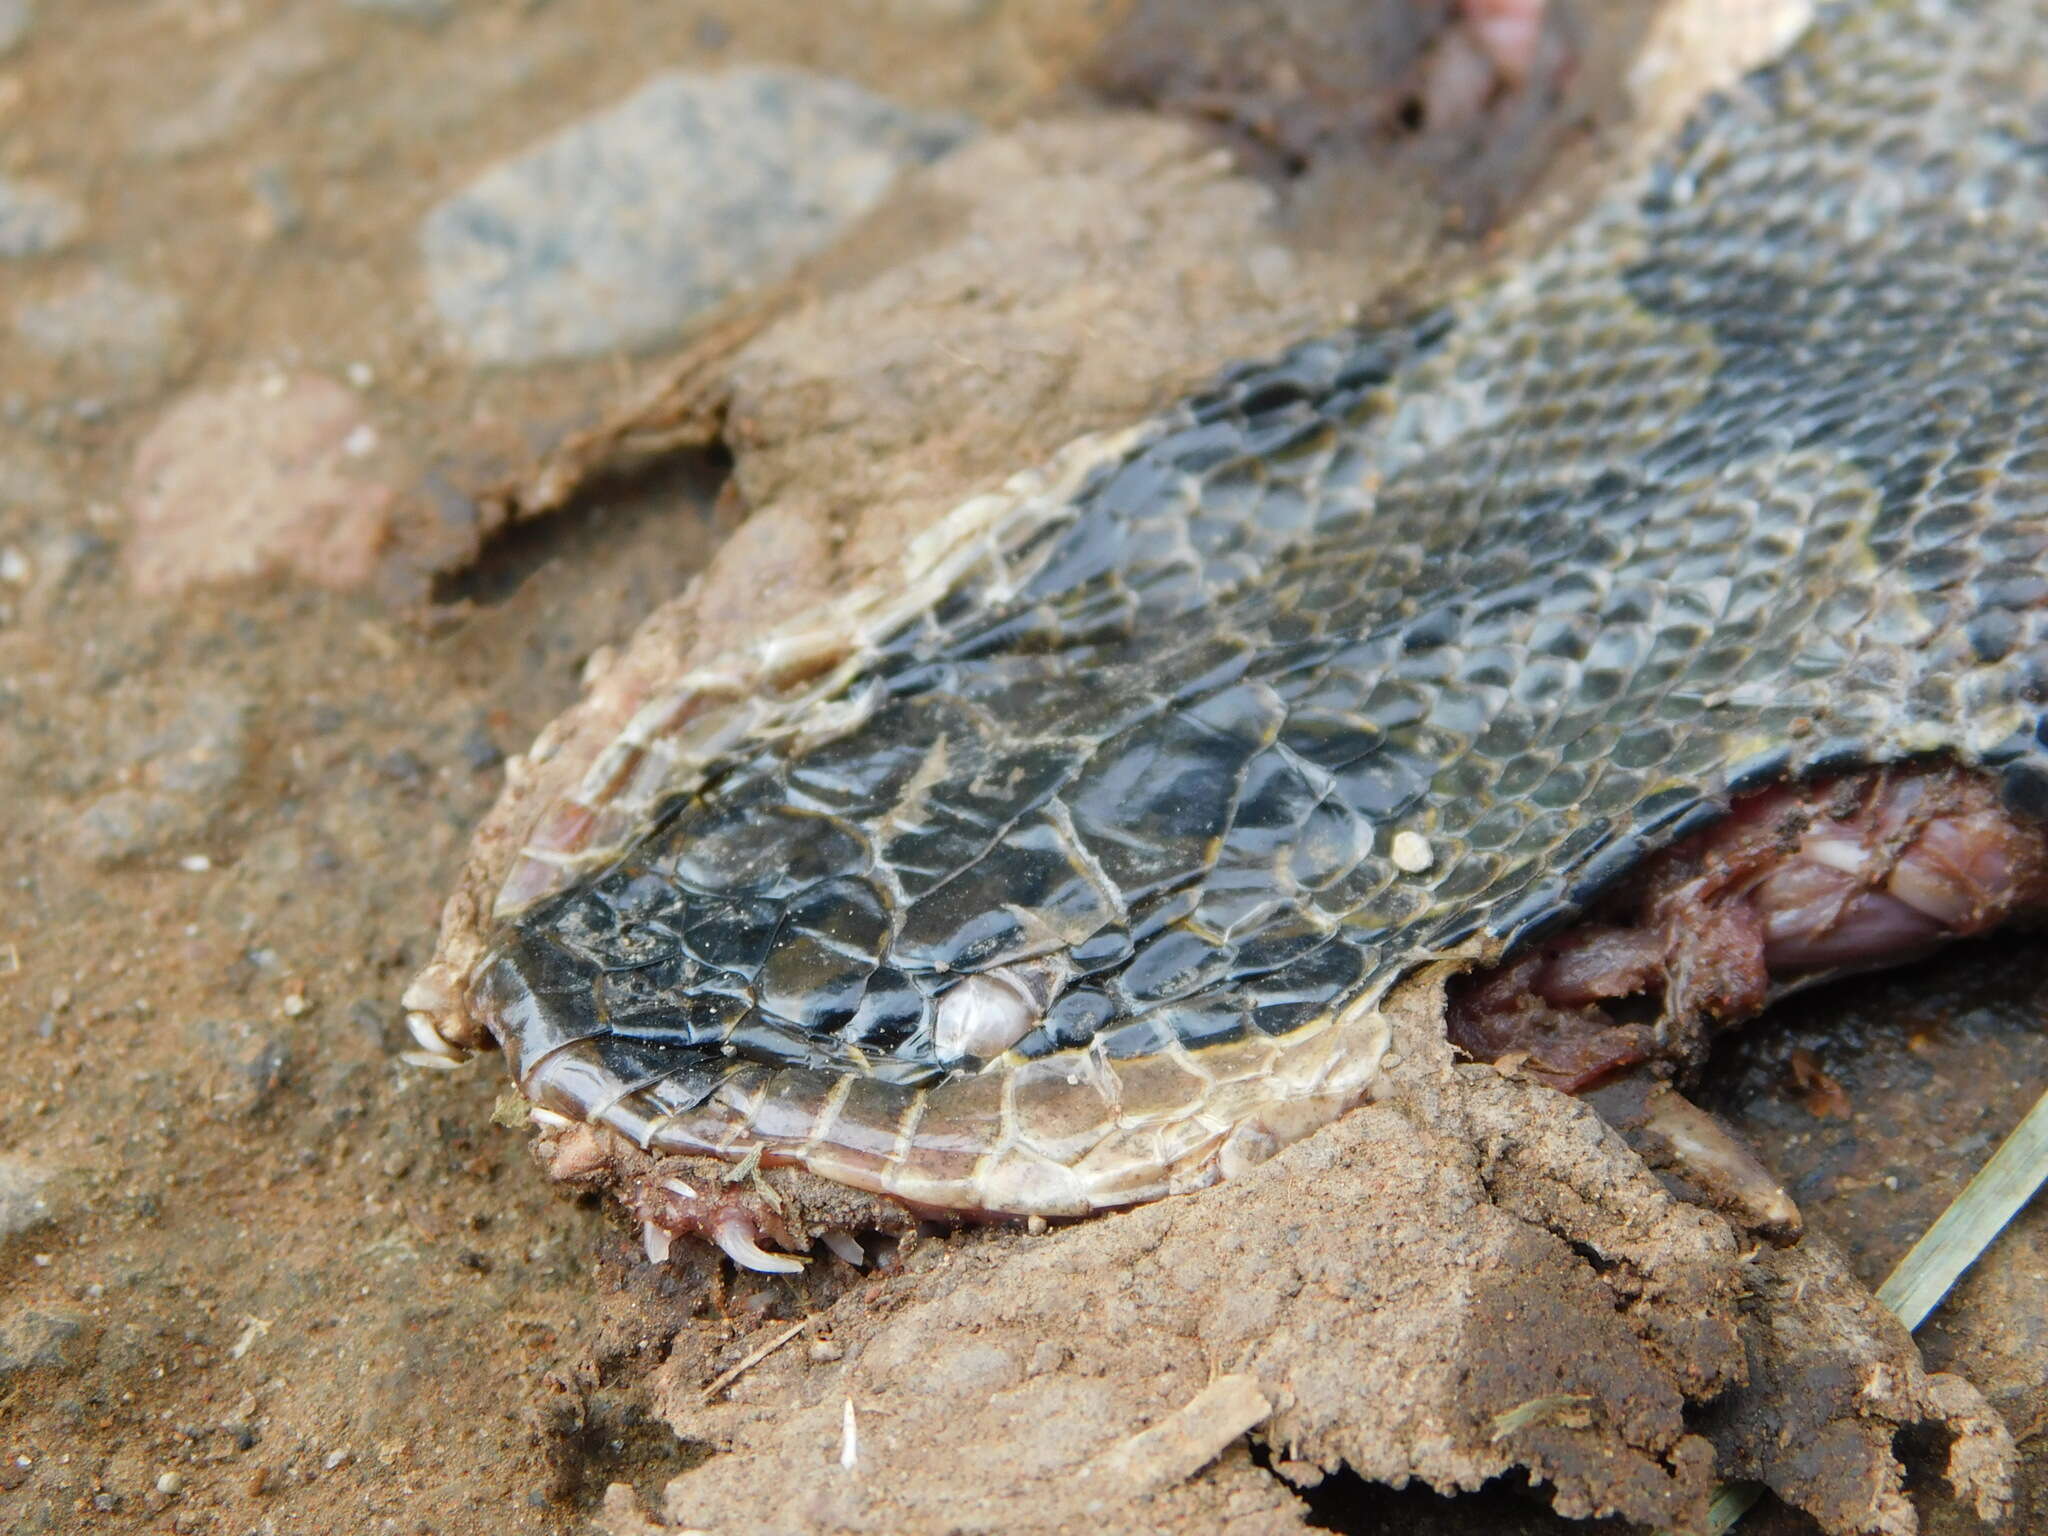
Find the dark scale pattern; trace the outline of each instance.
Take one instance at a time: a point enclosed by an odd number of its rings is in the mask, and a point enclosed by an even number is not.
[[[2016,805],[2048,802],[2048,100],[2033,58],[2044,18],[2034,4],[1864,3],[1830,15],[1787,59],[1704,111],[1645,183],[1507,283],[1395,329],[1310,341],[1274,364],[1239,368],[1095,474],[1062,517],[877,646],[854,681],[874,706],[850,731],[799,747],[762,739],[726,756],[610,869],[524,914],[480,970],[475,995],[536,1100],[665,1146],[770,1153],[937,1204],[1059,1212],[1139,1198],[1227,1173],[1233,1131],[1282,1142],[1317,1118],[1273,1116],[1255,1081],[1333,1114],[1368,1081],[1372,1062],[1287,1075],[1280,1057],[1431,959],[1485,936],[1512,942],[1558,925],[1650,851],[1713,818],[1731,793],[1782,777],[1943,751],[2005,775]],[[1039,980],[1045,1016],[986,1073],[935,1054],[941,998],[996,966]],[[1330,1051],[1376,1051],[1370,1030]]]

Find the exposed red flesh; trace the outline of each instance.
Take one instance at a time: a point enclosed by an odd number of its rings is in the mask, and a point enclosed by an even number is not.
[[[1454,992],[1448,1025],[1453,1043],[1477,1060],[1522,1059],[1523,1068],[1575,1093],[1626,1067],[1654,1058],[1690,1066],[1714,1032],[1759,1012],[1777,989],[1821,973],[1871,968],[1913,958],[1946,940],[1985,932],[2011,919],[2048,915],[2048,825],[2021,820],[2003,805],[1993,781],[1953,766],[1867,772],[1817,784],[1777,787],[1743,798],[1719,824],[1655,856],[1599,916],[1467,981]]]

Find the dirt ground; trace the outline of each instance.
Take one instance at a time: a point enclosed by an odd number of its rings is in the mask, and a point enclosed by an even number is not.
[[[517,1533],[589,1530],[612,1483],[705,1529],[999,1529],[1018,1521],[1012,1481],[1052,1525],[1459,1532],[1577,1531],[1511,1478],[1463,1500],[1385,1488],[1339,1468],[1463,1483],[1534,1465],[1571,1508],[1682,1514],[1704,1485],[1702,1414],[1671,1383],[1733,1376],[1743,1303],[1669,1257],[1716,1252],[1724,1231],[1621,1173],[1607,1196],[1640,1220],[1608,1257],[1673,1289],[1592,1351],[1640,1422],[1582,1430],[1571,1402],[1496,1457],[1395,1455],[1401,1423],[1429,1421],[1418,1361],[1446,1350],[1534,1402],[1512,1347],[1606,1305],[1571,1247],[1607,1242],[1525,1175],[1556,1142],[1609,1169],[1587,1122],[1532,1117],[1524,1095],[1475,1079],[1438,1119],[1378,1106],[1223,1191],[1050,1235],[977,1231],[925,1241],[890,1275],[740,1281],[701,1253],[653,1267],[615,1214],[546,1185],[492,1059],[443,1075],[404,1066],[399,994],[430,952],[440,904],[512,754],[577,697],[588,662],[698,578],[677,653],[711,649],[866,578],[939,509],[1086,430],[1129,421],[1229,359],[1266,350],[1553,228],[1636,148],[1683,68],[1646,96],[1623,89],[1648,22],[1621,2],[1577,6],[1567,73],[1463,126],[1414,125],[1404,82],[1429,29],[1389,36],[1357,116],[1274,114],[1303,72],[1264,59],[1248,81],[1173,45],[1173,7],[1072,0],[886,0],[660,5],[643,0],[465,0],[446,9],[301,0],[46,0],[0,66],[0,176],[66,190],[83,219],[55,248],[0,262],[0,1043],[0,1526],[10,1531]],[[720,67],[790,63],[982,126],[754,314],[706,397],[716,442],[595,483],[566,510],[486,540],[492,488],[664,379],[672,353],[485,370],[449,348],[423,295],[415,229],[431,207],[493,163],[631,91],[655,66]],[[2048,958],[2017,937],[1800,1001],[1726,1053],[1714,1092],[1857,1276],[1874,1284],[2048,1080]],[[224,388],[291,400],[307,378],[348,389],[379,529],[364,577],[341,591],[272,575],[151,595],[136,572],[136,450],[181,401]],[[2015,1530],[2048,1529],[2048,1211],[2019,1223],[1920,1336],[1930,1366],[1974,1381],[2020,1443]],[[109,275],[160,301],[54,350],[14,324]],[[1462,1339],[1320,1334],[1339,1313],[1402,1316],[1406,1293],[1469,1281]],[[1945,1435],[1902,1439],[1926,1528],[1974,1528],[1939,1478]],[[1339,1241],[1357,1209],[1413,1211],[1361,1257]],[[986,1507],[918,1498],[919,1467],[939,1486],[986,1476]],[[1927,1391],[1900,1375],[1895,1418],[1926,1417]],[[1812,1530],[1780,1509],[1744,1529]],[[1126,1372],[1159,1339],[1156,1374]]]

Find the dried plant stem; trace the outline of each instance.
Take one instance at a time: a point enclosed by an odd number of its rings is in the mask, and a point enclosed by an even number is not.
[[[793,1339],[808,1327],[811,1319],[807,1317],[798,1321],[776,1336],[754,1350],[732,1367],[715,1378],[702,1392],[703,1401],[710,1402],[743,1375]]]
[[[1985,1165],[1886,1278],[1876,1295],[1910,1329],[1917,1329],[1962,1275],[2048,1179],[2048,1093],[2044,1093]]]

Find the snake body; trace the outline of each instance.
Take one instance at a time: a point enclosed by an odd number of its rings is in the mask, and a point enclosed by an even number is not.
[[[1701,109],[1660,161],[1541,258],[1457,301],[1243,367],[1019,499],[970,510],[919,587],[864,606],[856,644],[810,664],[785,644],[773,702],[693,679],[646,708],[516,866],[462,1005],[503,1043],[523,1093],[549,1115],[609,1127],[647,1150],[792,1163],[926,1209],[1066,1217],[1200,1186],[1259,1160],[1368,1095],[1383,1068],[1388,990],[1433,960],[1506,954],[1570,922],[1646,857],[1724,816],[1732,796],[1780,782],[1937,756],[1993,778],[2013,813],[2048,817],[2048,100],[2038,3],[1872,0],[1831,11],[1778,61]]]

